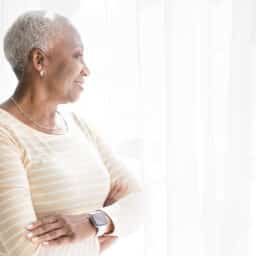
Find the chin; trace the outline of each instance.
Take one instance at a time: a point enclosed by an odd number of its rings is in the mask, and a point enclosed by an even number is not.
[[[82,90],[77,90],[76,87],[73,87],[73,89],[68,91],[65,91],[67,92],[63,95],[64,97],[65,104],[66,103],[73,103],[79,100],[82,92]]]
[[[68,99],[68,102],[73,103],[79,100],[80,98],[80,94],[78,95],[70,95]]]

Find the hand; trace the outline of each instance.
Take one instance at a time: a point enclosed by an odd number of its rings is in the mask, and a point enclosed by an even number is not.
[[[123,182],[116,182],[112,187],[110,192],[107,197],[107,198],[104,203],[104,206],[107,206],[112,204],[119,200],[122,197],[128,192],[128,184]]]
[[[31,228],[27,227],[28,232],[26,235],[27,239],[28,239],[35,243],[45,245],[52,246],[61,245],[88,238],[93,235],[95,235],[96,231],[92,224],[90,223],[88,214],[82,214],[80,215],[57,215],[45,216],[34,222]]]
[[[118,182],[114,184],[104,203],[104,206],[107,206],[112,204],[117,201],[122,197],[128,192],[128,185],[129,184],[125,183]],[[97,239],[99,239],[100,247],[100,252],[104,251],[105,250],[111,246],[118,238],[118,236],[114,236],[109,235],[105,236],[101,236]]]

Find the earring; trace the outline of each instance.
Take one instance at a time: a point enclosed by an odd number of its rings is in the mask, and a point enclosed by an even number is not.
[[[45,75],[45,71],[43,70],[41,70],[40,73],[40,77],[43,77]]]

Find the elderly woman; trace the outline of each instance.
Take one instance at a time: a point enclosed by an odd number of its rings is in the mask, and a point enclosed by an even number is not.
[[[135,231],[143,219],[143,192],[137,180],[116,158],[95,130],[85,120],[75,113],[69,113],[61,114],[57,109],[59,104],[64,104],[77,101],[83,90],[84,78],[90,74],[83,58],[83,46],[79,34],[72,24],[63,16],[42,11],[30,11],[20,16],[9,29],[4,40],[4,49],[5,55],[18,79],[18,85],[12,96],[0,105],[0,255],[17,256],[61,256],[94,256],[99,255],[101,250],[115,238],[124,236]]]

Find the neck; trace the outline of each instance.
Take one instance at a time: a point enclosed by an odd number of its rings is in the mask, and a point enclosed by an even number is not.
[[[13,95],[13,97],[25,113],[29,115],[33,120],[35,120],[41,124],[50,127],[55,127],[55,119],[58,103],[53,101],[54,100],[50,100],[48,96],[43,90],[39,90],[40,86],[28,86],[27,84],[23,83],[19,83]]]

